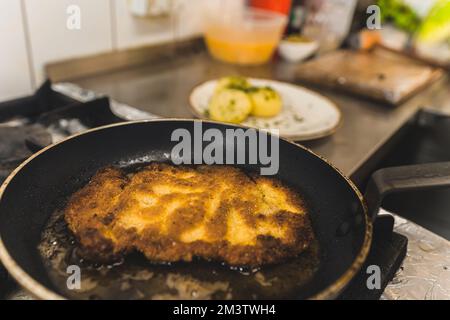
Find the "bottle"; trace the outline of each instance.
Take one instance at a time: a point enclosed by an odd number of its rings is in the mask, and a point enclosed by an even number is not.
[[[306,12],[305,1],[303,0],[293,0],[292,2],[291,9],[289,17],[289,21],[288,26],[286,30],[286,35],[300,35],[301,30],[306,18]]]
[[[289,15],[289,14],[291,7],[292,0],[250,0],[250,5],[251,7],[263,9],[280,13],[285,15]]]

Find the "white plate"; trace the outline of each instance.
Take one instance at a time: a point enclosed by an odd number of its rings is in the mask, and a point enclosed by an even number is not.
[[[251,84],[257,86],[269,86],[276,90],[281,96],[283,101],[283,109],[277,116],[269,118],[255,117],[250,117],[241,124],[248,126],[267,130],[278,129],[281,137],[297,141],[303,141],[315,139],[330,135],[335,132],[341,121],[341,113],[337,106],[327,98],[305,88],[295,85],[278,81],[249,78]],[[190,96],[190,103],[191,109],[195,116],[206,119],[205,113],[208,108],[209,102],[213,94],[218,80],[210,80],[194,88]]]

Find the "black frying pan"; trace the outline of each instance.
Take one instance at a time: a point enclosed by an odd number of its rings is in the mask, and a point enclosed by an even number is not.
[[[231,298],[334,298],[341,292],[359,270],[367,256],[372,239],[372,222],[384,195],[389,192],[424,187],[450,186],[450,164],[442,164],[386,169],[376,173],[370,182],[365,201],[356,187],[333,166],[307,149],[285,140],[279,140],[280,168],[276,177],[303,193],[311,212],[311,218],[319,249],[317,254],[318,262],[314,267],[314,273],[305,278],[305,272],[308,268],[308,257],[296,262],[288,261],[267,271],[265,279],[259,281],[265,288],[270,281],[267,276],[280,277],[291,286],[287,292],[257,288],[249,275],[211,263],[194,262],[190,264],[152,267],[152,274],[167,274],[175,270],[178,276],[207,282],[210,286],[213,281],[228,282],[238,294]],[[10,175],[0,190],[0,260],[15,279],[24,287],[39,298],[49,299],[65,297],[76,298],[85,296],[70,293],[56,283],[46,267],[37,249],[41,241],[42,231],[55,210],[63,205],[68,196],[85,184],[96,171],[105,166],[132,163],[139,159],[143,161],[168,161],[172,148],[178,142],[171,142],[171,134],[175,129],[185,128],[193,134],[194,120],[158,120],[117,124],[95,129],[46,148],[31,157]],[[215,128],[223,132],[236,126],[203,121],[203,130]],[[110,290],[109,298],[135,298],[136,296]],[[259,170],[260,164],[242,166],[247,170]]]

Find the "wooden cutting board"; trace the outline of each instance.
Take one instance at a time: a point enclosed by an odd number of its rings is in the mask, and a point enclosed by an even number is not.
[[[413,60],[382,49],[376,49],[370,52],[358,52],[347,50],[338,50],[300,65],[296,74],[298,80],[324,86],[331,87],[374,99],[394,105],[398,105],[406,99],[419,92],[428,85],[443,76],[444,72],[440,69],[424,65]]]

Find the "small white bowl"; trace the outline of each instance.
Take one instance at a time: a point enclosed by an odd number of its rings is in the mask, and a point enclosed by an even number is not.
[[[286,60],[292,62],[300,62],[309,57],[317,51],[319,46],[318,42],[313,40],[305,42],[298,42],[286,40],[281,40],[280,44],[278,49],[281,56]]]

